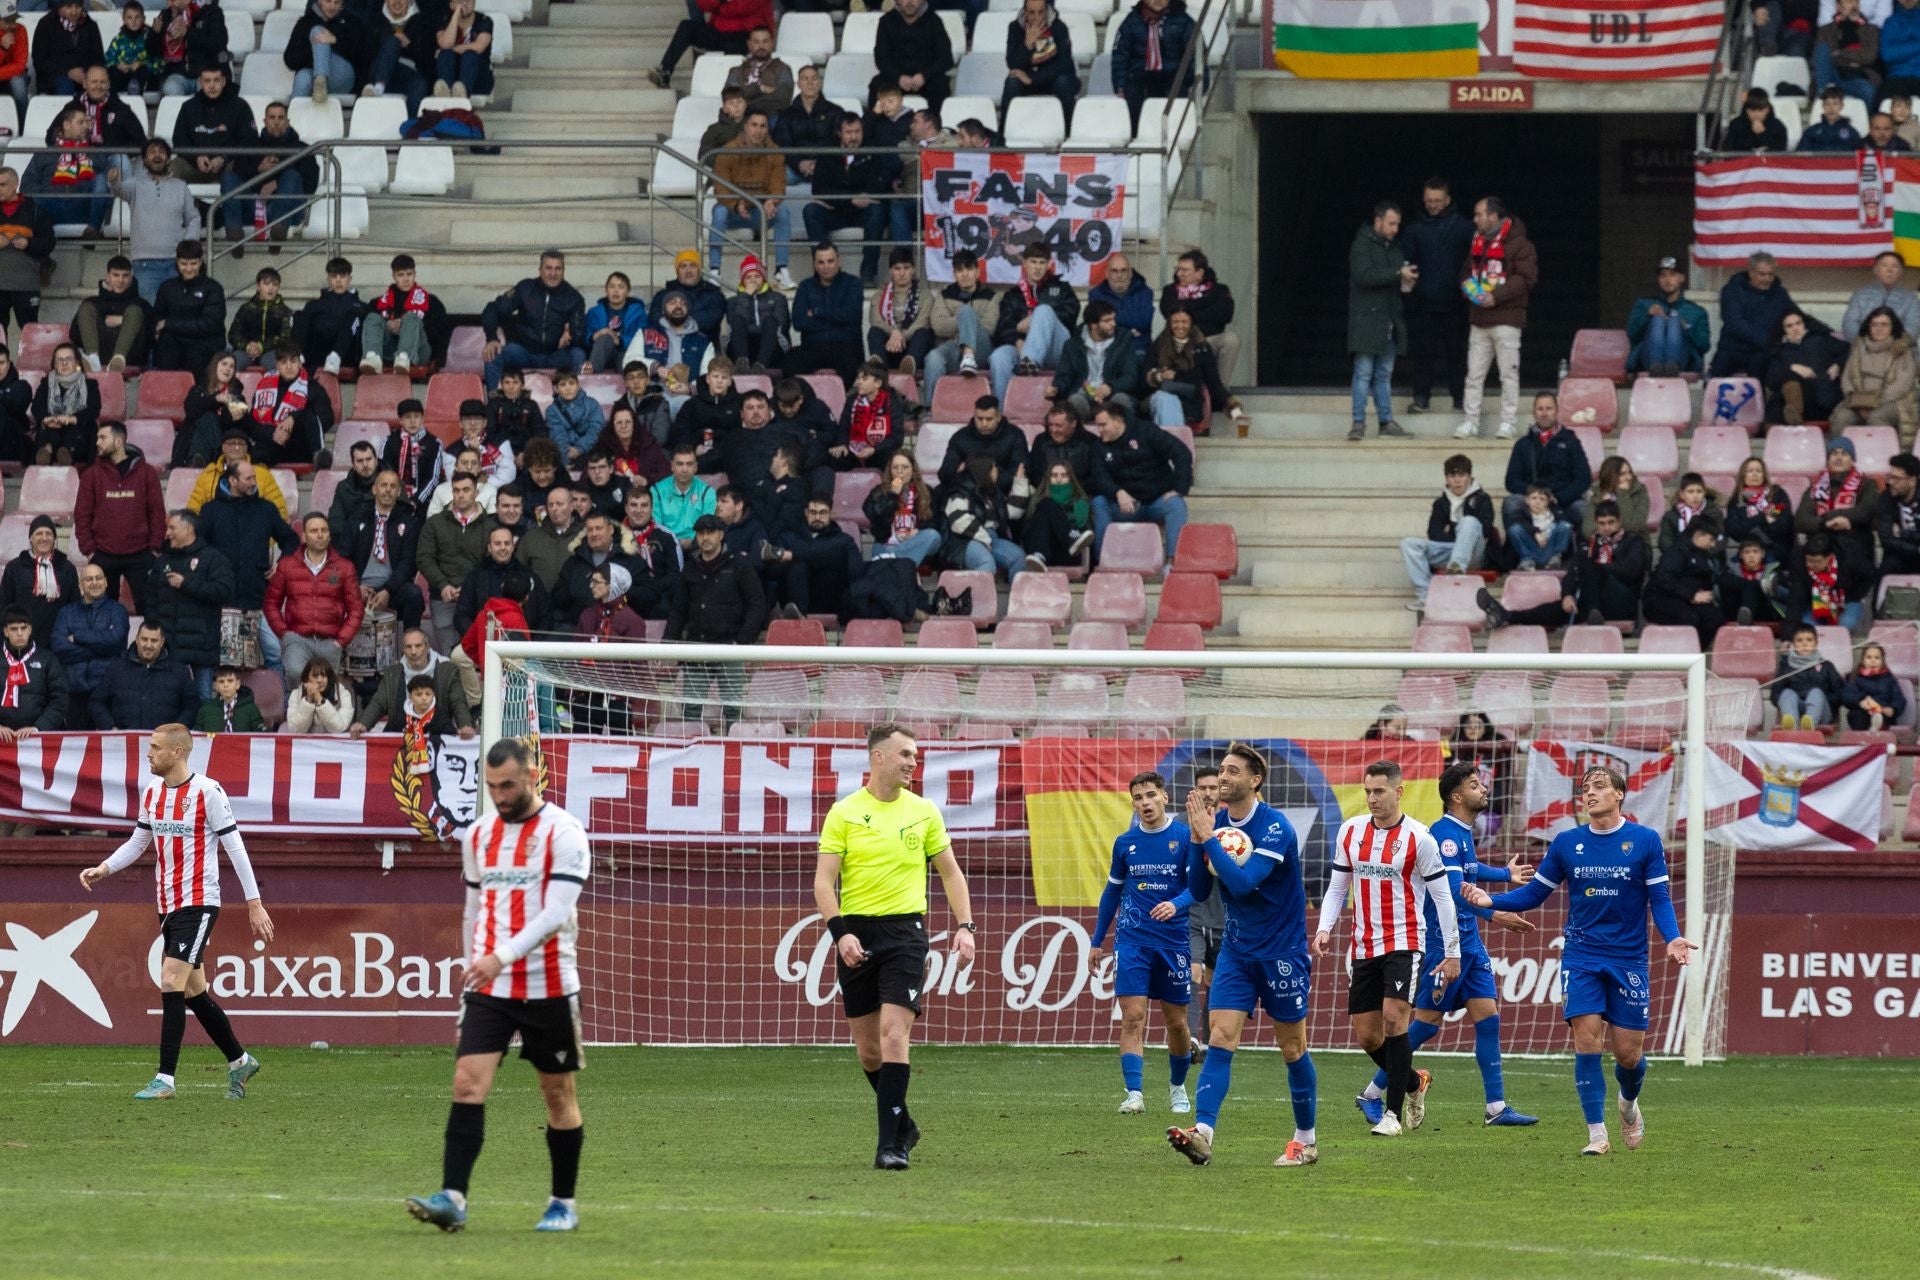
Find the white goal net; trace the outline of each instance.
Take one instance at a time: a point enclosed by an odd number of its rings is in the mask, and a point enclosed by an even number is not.
[[[811,900],[818,829],[830,805],[864,781],[866,729],[886,718],[907,723],[921,739],[920,791],[941,806],[971,888],[981,947],[972,967],[955,963],[950,914],[932,877],[927,1012],[917,1035],[936,1044],[1110,1045],[1117,1027],[1110,960],[1090,966],[1090,938],[1114,840],[1130,824],[1127,779],[1150,769],[1169,779],[1177,804],[1231,740],[1254,743],[1270,761],[1264,799],[1289,814],[1303,848],[1312,911],[1326,886],[1330,841],[1343,818],[1362,811],[1361,774],[1383,757],[1402,765],[1407,813],[1429,823],[1440,817],[1437,777],[1454,757],[1478,763],[1495,798],[1481,837],[1481,861],[1538,860],[1550,835],[1576,819],[1571,802],[1582,768],[1605,763],[1630,778],[1628,814],[1664,833],[1682,925],[1704,948],[1686,977],[1654,951],[1652,1052],[1695,1058],[1723,1053],[1733,851],[1713,838],[1673,838],[1687,811],[1686,744],[1743,736],[1760,708],[1755,685],[1717,680],[1686,658],[1292,653],[855,650],[535,643],[490,644],[484,745],[504,735],[539,744],[549,796],[587,823],[597,860],[581,909],[588,1036],[606,1043],[799,1045],[843,1042],[829,938]],[[1534,913],[1536,933],[1483,929],[1503,1001],[1503,1037],[1510,1053],[1566,1052],[1559,1010],[1560,897]],[[1344,959],[1317,964],[1309,1035],[1315,1046],[1346,1046]],[[1435,1050],[1471,1049],[1471,1033],[1449,1023]],[[1270,1028],[1259,1020],[1247,1042],[1270,1046]]]

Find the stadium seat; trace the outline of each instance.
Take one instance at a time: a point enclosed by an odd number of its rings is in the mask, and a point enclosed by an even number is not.
[[[1898,429],[1892,426],[1862,425],[1848,428],[1843,434],[1855,445],[1857,469],[1879,482],[1883,480],[1890,466],[1890,459],[1901,451]]]
[[[256,50],[264,54],[277,56],[285,51],[294,26],[304,11],[297,9],[281,9],[265,15]]]
[[[1603,433],[1598,428],[1577,426],[1568,428],[1580,443],[1588,459],[1590,470],[1596,474],[1605,458],[1606,453]]]
[[[1083,620],[1117,622],[1133,630],[1144,625],[1147,609],[1145,587],[1141,574],[1104,568],[1088,576],[1081,601],[1080,615]]]
[[[690,740],[708,736],[708,728],[703,721],[675,720],[663,720],[656,723],[650,732],[652,736],[676,740]]]
[[[1007,76],[1007,67],[1003,49],[970,52],[959,60],[954,83],[955,94],[990,98],[997,102]]]
[[[1694,430],[1690,442],[1688,470],[1705,474],[1723,473],[1737,476],[1739,467],[1751,456],[1751,437],[1742,425],[1701,425]],[[1728,490],[1720,490],[1722,498],[1727,497]]]
[[[456,179],[455,154],[452,147],[433,145],[409,144],[399,150],[395,158],[388,190],[397,195],[440,196],[447,194],[453,187]]]
[[[1606,378],[1618,385],[1626,381],[1625,363],[1631,347],[1625,331],[1613,329],[1583,329],[1576,332],[1568,360],[1570,376]]]
[[[976,685],[973,702],[974,715],[1002,722],[1011,722],[1023,726],[1032,722],[1037,712],[1038,696],[1033,673],[1025,669],[997,667],[982,670]]]
[[[1644,476],[1657,476],[1663,479],[1675,476],[1680,471],[1675,431],[1668,426],[1630,425],[1621,429],[1616,452],[1631,462],[1637,474]]]
[[[1088,98],[1114,97],[1114,87],[1112,75],[1112,55],[1110,50],[1104,47],[1092,62],[1087,76],[1085,93]],[[1115,32],[1119,23],[1109,23],[1106,29],[1108,33]],[[1103,39],[1111,39],[1110,33]]]
[[[1027,571],[1012,578],[1006,614],[1008,618],[1043,621],[1050,626],[1067,626],[1073,609],[1071,587],[1064,573]]]
[[[348,139],[375,141],[399,141],[407,119],[405,99],[399,95],[356,99],[349,123],[347,135]]]
[[[1425,622],[1416,626],[1410,651],[1417,653],[1472,653],[1474,648],[1472,634],[1463,624]]]
[[[1652,533],[1657,530],[1668,508],[1667,486],[1674,481],[1664,481],[1658,476],[1646,476],[1641,478],[1646,487],[1648,495],[1648,511],[1646,531]],[[1724,496],[1732,491],[1732,485],[1714,491]],[[1576,533],[1576,544],[1580,541]],[[1654,558],[1657,560],[1657,550]]]
[[[1009,420],[1024,427],[1032,425],[1043,426],[1046,414],[1052,404],[1046,393],[1052,386],[1052,378],[1045,375],[1015,376],[1009,381],[1005,405],[1005,410]],[[957,380],[950,376],[942,379],[942,384]],[[971,400],[967,410],[971,414]]]
[[[1487,715],[1501,732],[1516,736],[1532,735],[1535,722],[1535,699],[1529,673],[1514,671],[1490,671],[1482,674],[1475,683],[1467,705],[1469,709],[1478,710]]]
[[[1808,98],[1813,84],[1807,59],[1799,56],[1768,56],[1754,58],[1749,79],[1749,86],[1762,89],[1775,99],[1776,106],[1788,101],[1797,104],[1798,100],[1776,92],[1783,85],[1793,85],[1799,90],[1798,99]]]
[[[1825,469],[1826,449],[1825,435],[1820,428],[1804,426],[1773,426],[1767,431],[1763,453],[1769,472],[1776,483],[1784,483],[1784,476],[1815,477]]]
[[[870,83],[878,72],[873,55],[839,52],[828,59],[825,67],[823,93],[830,99],[849,97],[866,102]]]
[[[347,474],[345,470],[325,470],[313,472],[311,490],[306,506],[307,510],[325,513],[329,511],[336,490]],[[345,531],[341,530],[339,536],[344,536]]]
[[[295,96],[287,102],[290,126],[308,143],[338,139],[346,136],[345,114],[339,97],[331,97],[324,103],[316,104],[312,98]]]
[[[70,522],[73,518],[80,486],[78,469],[71,466],[27,466],[23,473],[15,511],[30,515],[46,515],[63,522]]]
[[[1103,674],[1082,670],[1055,671],[1048,682],[1044,711],[1049,719],[1065,721],[1084,721],[1104,718],[1109,712],[1110,704],[1107,680]]]
[[[943,423],[929,420],[922,423],[914,448],[914,460],[924,476],[930,479],[934,477],[943,461],[950,441],[965,423]]]
[[[680,99],[675,106],[673,121],[670,138],[685,140],[690,150],[695,146],[706,128],[715,122],[720,109],[720,100],[717,96],[690,96]]]
[[[1685,683],[1683,678],[1669,673],[1641,672],[1630,675],[1625,684],[1621,726],[1615,740],[1623,747],[1641,750],[1663,750],[1685,730]]]
[[[1053,648],[1053,628],[1048,622],[1036,619],[1017,618],[1009,616],[996,624],[993,630],[991,647],[997,649],[1014,649],[1037,650]]]
[[[195,381],[195,375],[185,371],[154,371],[146,372],[138,381],[137,409],[142,418],[165,418],[176,425],[184,418],[184,402]]]
[[[1125,148],[1132,142],[1133,128],[1125,99],[1111,94],[1096,96],[1090,94],[1076,103],[1068,145],[1098,148]]]
[[[1832,664],[1843,678],[1852,674],[1854,660],[1854,653],[1851,634],[1846,628],[1838,626],[1815,626],[1819,655]]]
[[[745,688],[741,708],[742,717],[765,721],[777,721],[790,728],[811,720],[813,716],[808,680],[804,672],[795,667],[762,667],[752,671]]]
[[[457,326],[452,332],[443,371],[482,373],[484,363],[481,356],[485,343],[484,331],[477,325]]]
[[[1708,716],[1710,732],[1722,736],[1745,736],[1760,727],[1763,717],[1763,704],[1759,682],[1753,679],[1717,680],[1708,683]]]
[[[956,719],[960,704],[959,678],[951,671],[937,668],[913,668],[903,676],[895,702],[895,713],[909,720],[932,720],[940,724]]]
[[[1067,648],[1071,651],[1125,651],[1131,647],[1127,627],[1120,622],[1084,619],[1072,625],[1069,632]]]
[[[1561,650],[1562,654],[1617,655],[1624,653],[1624,640],[1618,628],[1610,625],[1593,625],[1581,624],[1567,627],[1562,635]],[[1689,627],[1689,634],[1694,634]]]
[[[1202,651],[1205,647],[1205,638],[1203,630],[1198,623],[1156,620],[1149,624],[1143,642],[1142,648],[1149,651],[1168,651],[1187,652]]]
[[[1638,651],[1643,654],[1698,654],[1700,650],[1698,634],[1694,627],[1677,625],[1649,624],[1642,628],[1639,636]]]
[[[1467,626],[1472,633],[1485,629],[1485,615],[1475,598],[1486,584],[1478,574],[1447,575],[1437,573],[1431,580],[1424,619],[1429,623],[1451,623]]]
[[[941,121],[944,128],[953,129],[967,119],[978,119],[991,130],[998,132],[998,88],[990,95],[954,94],[943,102],[941,110]]]
[[[727,74],[742,61],[741,55],[723,52],[701,54],[694,63],[689,91],[689,95],[720,97],[724,88]]]
[[[832,16],[827,13],[788,13],[781,17],[776,42],[778,56],[795,67],[803,63],[823,66],[836,54],[836,37]],[[862,15],[849,15],[849,29],[853,27],[852,19]],[[870,56],[872,52],[870,44],[864,52]],[[857,48],[849,51],[861,52]]]
[[[1698,419],[1698,427],[1738,426],[1749,436],[1756,434],[1764,420],[1765,394],[1759,383],[1750,377],[1709,378],[1704,385]]]
[[[411,378],[405,374],[369,374],[359,378],[355,386],[354,418],[358,421],[385,421],[396,425],[399,420],[398,409],[400,402],[413,397]],[[457,377],[470,377],[473,375],[453,375]]]
[[[1519,611],[1545,604],[1556,603],[1562,598],[1563,582],[1561,573],[1542,571],[1516,571],[1507,577],[1501,593],[1501,603],[1508,611]]]
[[[1661,427],[1676,433],[1686,431],[1692,423],[1693,415],[1689,386],[1683,379],[1676,377],[1643,377],[1633,383],[1629,398],[1628,425]]]
[[[149,462],[159,468],[164,468],[170,456],[175,434],[174,425],[164,419],[137,418],[126,421],[129,445],[139,449]]]
[[[1204,630],[1210,630],[1219,625],[1224,614],[1219,580],[1210,574],[1176,572],[1168,575],[1161,589],[1156,619],[1169,622],[1190,622],[1198,625]]]
[[[822,690],[822,708],[844,720],[871,722],[885,715],[887,710],[887,699],[884,675],[878,669],[838,666],[827,669]]]
[[[836,375],[822,372],[803,375],[801,380],[808,384],[822,401],[831,415],[837,420],[844,407],[846,396],[846,387]],[[971,413],[962,421],[970,420]]]
[[[1412,672],[1401,677],[1395,701],[1405,712],[1409,728],[1434,733],[1446,733],[1457,726],[1461,710],[1458,684],[1451,675],[1431,672]]]
[[[1057,149],[1066,137],[1065,114],[1061,101],[1050,95],[1034,95],[1016,98],[1009,104],[1003,133],[1007,147],[1046,150]]]
[[[281,673],[264,669],[243,671],[242,682],[253,693],[255,701],[269,732],[277,730],[285,718],[285,693]]]
[[[777,720],[750,720],[742,719],[734,722],[726,728],[726,737],[733,740],[756,740],[788,736],[787,725]]]
[[[1895,676],[1904,679],[1920,679],[1920,625],[1910,621],[1885,620],[1873,623],[1867,639],[1884,647],[1888,666]]]
[[[1552,683],[1548,700],[1548,737],[1595,741],[1605,740],[1608,730],[1611,710],[1609,684],[1604,676],[1568,674],[1556,677]]]
[[[190,496],[201,472],[197,468],[181,467],[167,472],[163,485],[165,505],[169,511],[189,506]]]
[[[32,322],[22,326],[18,346],[18,354],[15,365],[22,370],[51,371],[53,353],[57,347],[68,342],[68,325],[62,323]]]
[[[443,371],[434,374],[429,381],[424,402],[427,420],[431,422],[447,421],[458,422],[460,402],[469,399],[486,400],[486,393],[479,373]],[[376,418],[380,415],[360,412],[368,379],[362,379],[356,398],[356,418]]]
[[[1099,566],[1103,570],[1132,572],[1146,578],[1158,575],[1164,564],[1164,534],[1157,525],[1141,522],[1115,522],[1108,525],[1099,550]]]
[[[1183,528],[1176,548],[1173,567],[1175,571],[1209,573],[1222,581],[1230,580],[1238,573],[1239,555],[1236,531],[1232,525],[1217,523],[1190,523]]]
[[[1170,671],[1142,671],[1131,672],[1127,677],[1121,700],[1121,716],[1128,725],[1153,729],[1165,733],[1174,733],[1186,715],[1185,685],[1180,675]]]
[[[1753,679],[1764,683],[1774,679],[1777,663],[1773,631],[1766,627],[1729,625],[1721,628],[1715,635],[1709,665],[1713,675],[1729,679]]]
[[[13,512],[0,519],[0,563],[9,563],[28,549],[32,521],[37,517],[23,512]]]
[[[128,390],[124,374],[108,370],[91,375],[100,392],[101,402],[100,419],[125,421],[128,409]]]
[[[944,617],[928,619],[922,623],[916,638],[916,646],[922,648],[955,649],[970,649],[978,646],[978,628],[968,619]]]
[[[255,57],[249,56],[243,65],[240,78],[240,90],[243,97],[262,96],[284,101],[291,99],[295,72],[286,67],[282,59],[276,56]],[[162,98],[162,107],[168,102],[185,100]],[[155,136],[166,136],[160,134],[156,123]]]
[[[877,29],[881,15],[880,11],[876,8],[864,13],[848,13],[840,30],[839,52],[872,55],[876,52]]]
[[[1606,378],[1584,377],[1569,377],[1560,384],[1557,401],[1559,422],[1563,426],[1586,426],[1605,433],[1610,433],[1617,424],[1618,410],[1617,388]]]
[[[1793,475],[1771,474],[1772,481],[1786,493],[1790,507],[1796,508],[1812,484],[1812,477],[1808,475]]]
[[[341,423],[336,429],[334,451],[337,464],[344,466],[350,461],[351,450],[354,444],[364,442],[372,446],[377,453],[382,451],[394,428],[386,421],[368,421],[355,418]]]
[[[825,648],[827,643],[825,626],[820,620],[813,618],[788,619],[776,618],[769,623],[765,644],[771,645]]]
[[[993,573],[986,571],[949,569],[941,572],[937,581],[937,588],[946,590],[951,596],[959,596],[962,592],[971,591],[973,610],[969,618],[979,629],[990,627],[998,615],[998,597]]]
[[[973,741],[995,741],[1011,739],[1016,736],[1015,726],[1008,721],[967,721],[958,726],[953,735],[954,739]]]
[[[878,470],[859,469],[834,474],[833,513],[835,519],[852,520],[863,532],[870,527],[863,509],[863,504],[871,490],[881,482]]]
[[[337,210],[331,197],[319,200],[309,207],[309,220],[299,231],[300,238],[318,240],[333,238],[358,239],[365,236],[370,225],[370,211],[365,189],[342,183]],[[336,230],[336,211],[338,223]]]
[[[1488,633],[1486,650],[1489,654],[1512,655],[1542,655],[1550,651],[1545,627],[1534,625],[1517,625],[1497,629]]]
[[[962,426],[971,422],[975,404],[980,397],[991,393],[991,381],[983,373],[969,376],[954,374],[943,376],[935,386],[932,402],[928,411],[928,421],[935,423]]]
[[[894,619],[863,619],[856,618],[848,621],[842,630],[840,641],[842,647],[869,648],[888,648],[901,647],[904,643],[904,629],[901,623]]]

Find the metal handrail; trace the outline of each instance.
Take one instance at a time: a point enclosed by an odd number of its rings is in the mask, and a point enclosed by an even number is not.
[[[1726,15],[1710,73],[1703,88],[1701,107],[1696,120],[1696,149],[1705,152],[1720,140],[1726,122],[1735,113],[1754,64],[1758,44],[1747,20],[1747,0],[1728,0]]]

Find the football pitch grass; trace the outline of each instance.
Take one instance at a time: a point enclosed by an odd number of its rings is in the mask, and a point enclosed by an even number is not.
[[[260,1050],[266,1068],[244,1102],[224,1101],[224,1065],[191,1033],[175,1101],[138,1104],[129,1095],[152,1075],[152,1052],[127,1048],[0,1048],[0,1275],[12,1277],[474,1277],[1045,1276],[1616,1277],[1909,1277],[1920,1273],[1920,1195],[1914,1174],[1914,1062],[1750,1058],[1693,1070],[1656,1062],[1646,1085],[1647,1144],[1626,1153],[1609,1099],[1615,1153],[1579,1159],[1584,1136],[1566,1060],[1508,1060],[1508,1094],[1538,1127],[1483,1129],[1479,1077],[1470,1057],[1426,1057],[1437,1076],[1425,1128],[1395,1141],[1371,1138],[1351,1101],[1371,1066],[1355,1053],[1318,1053],[1320,1165],[1302,1170],[1272,1167],[1292,1128],[1284,1066],[1276,1053],[1240,1054],[1210,1168],[1195,1168],[1168,1148],[1164,1055],[1148,1055],[1147,1115],[1117,1116],[1118,1066],[1111,1051],[916,1048],[910,1105],[926,1136],[906,1174],[872,1171],[873,1098],[848,1049],[590,1050],[580,1089],[587,1130],[576,1236],[533,1234],[548,1188],[543,1111],[530,1067],[509,1057],[495,1086],[465,1234],[448,1236],[408,1218],[400,1200],[437,1189],[451,1062],[444,1050]]]

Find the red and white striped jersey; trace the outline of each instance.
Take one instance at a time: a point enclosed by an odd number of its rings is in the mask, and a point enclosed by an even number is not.
[[[591,859],[587,837],[579,821],[555,804],[546,801],[525,822],[508,822],[494,812],[473,822],[462,842],[465,883],[480,894],[469,955],[475,958],[497,951],[525,929],[545,908],[549,886],[557,879],[583,885],[589,875]],[[575,995],[580,989],[575,952],[579,918],[575,910],[522,958],[504,968],[485,992],[499,998],[526,1000]]]
[[[191,773],[185,782],[174,788],[157,779],[150,783],[142,795],[137,827],[149,832],[156,849],[156,892],[158,909],[162,915],[187,907],[220,905],[219,845],[222,838],[234,832],[237,826],[227,794],[217,780]],[[255,897],[248,874],[241,881]]]
[[[1355,914],[1349,954],[1354,960],[1374,958],[1401,951],[1424,951],[1425,906],[1430,876],[1444,893],[1446,873],[1435,841],[1426,826],[1404,815],[1394,826],[1378,828],[1368,813],[1347,820],[1338,831],[1333,862],[1334,870],[1352,875]]]

